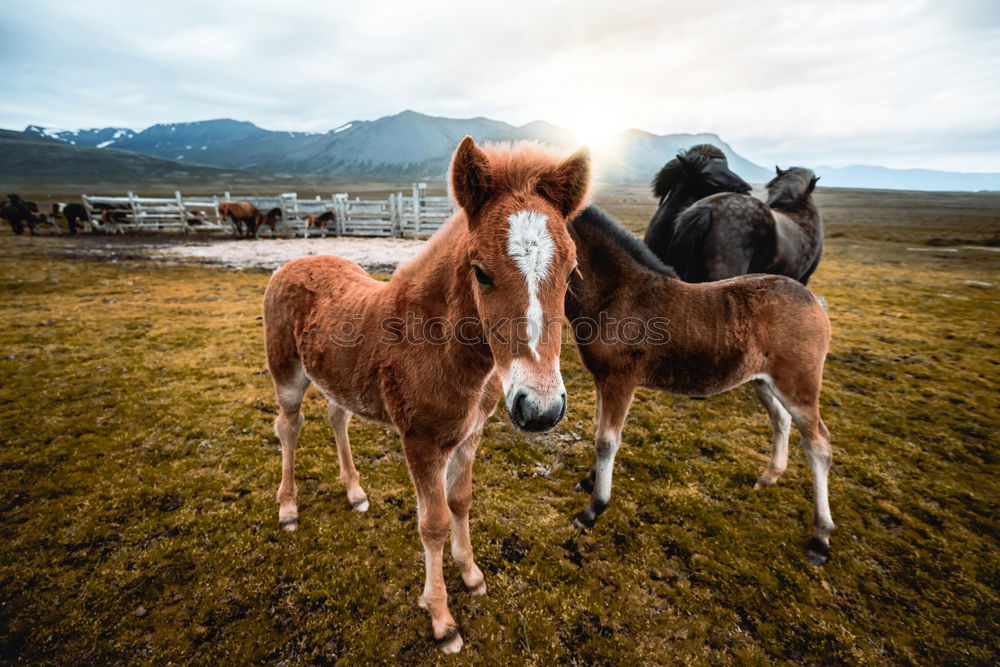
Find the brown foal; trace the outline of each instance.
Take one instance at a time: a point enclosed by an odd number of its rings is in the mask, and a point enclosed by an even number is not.
[[[450,176],[452,194],[460,208],[413,261],[399,268],[388,283],[373,280],[355,263],[332,256],[309,257],[286,264],[271,279],[264,297],[266,352],[280,410],[274,425],[282,447],[282,478],[277,494],[280,524],[293,531],[299,523],[293,470],[295,445],[303,420],[299,406],[311,382],[326,396],[339,455],[341,479],[353,508],[364,512],[369,506],[352,459],[347,427],[351,413],[394,425],[401,435],[408,468],[416,490],[419,533],[425,552],[426,578],[420,605],[430,612],[434,636],[443,652],[458,652],[463,644],[449,609],[442,569],[443,547],[451,528],[451,550],[466,587],[474,594],[485,593],[484,576],[474,561],[469,531],[472,463],[483,425],[503,395],[511,421],[525,432],[551,429],[565,414],[566,396],[558,366],[566,284],[577,260],[566,222],[584,205],[590,178],[590,157],[584,150],[566,158],[532,144],[479,147],[466,136],[453,157]]]
[[[565,306],[582,359],[596,383],[595,444],[596,460],[589,474],[576,487],[592,494],[588,505],[573,521],[580,528],[589,528],[610,502],[613,463],[630,403],[637,385],[692,396],[708,396],[750,382],[770,417],[773,431],[771,460],[755,485],[757,489],[775,484],[787,467],[789,426],[796,425],[814,476],[814,525],[807,552],[813,564],[822,564],[829,556],[829,538],[834,528],[829,508],[827,478],[831,460],[830,436],[820,416],[819,404],[823,367],[830,339],[830,323],[818,300],[802,285],[785,276],[749,275],[712,283],[690,284],[682,282],[672,270],[660,262],[645,245],[592,205],[573,220],[569,229],[576,245],[580,274],[572,279]]]

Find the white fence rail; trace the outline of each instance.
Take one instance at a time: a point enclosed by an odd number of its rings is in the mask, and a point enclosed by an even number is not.
[[[415,183],[407,196],[401,192],[392,194],[386,199],[370,200],[352,199],[345,193],[334,194],[329,198],[300,199],[295,192],[281,193],[272,197],[243,197],[230,195],[184,197],[178,190],[173,198],[140,197],[131,192],[124,196],[81,195],[91,230],[114,233],[137,231],[214,232],[237,233],[232,221],[219,212],[219,203],[226,201],[248,202],[262,215],[276,208],[282,213],[273,232],[283,236],[426,236],[434,233],[456,211],[449,197],[427,196],[425,183]],[[328,212],[333,213],[333,219],[320,228],[309,225],[309,218],[320,216]],[[272,234],[271,229],[262,225],[257,234]]]

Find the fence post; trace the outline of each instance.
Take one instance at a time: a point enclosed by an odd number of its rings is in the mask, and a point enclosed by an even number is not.
[[[87,217],[87,231],[92,232],[99,230],[99,225],[95,223],[91,204],[87,195],[82,193],[81,198]]]
[[[192,227],[188,224],[187,219],[186,211],[181,193],[178,189],[175,193],[181,225],[186,233],[193,231]]]
[[[134,193],[129,190],[128,195],[132,212],[132,217],[134,225],[138,228],[140,227],[138,205]]]
[[[419,236],[421,232],[421,222],[420,199],[419,187],[417,183],[412,184],[413,207],[415,231],[415,234]]]

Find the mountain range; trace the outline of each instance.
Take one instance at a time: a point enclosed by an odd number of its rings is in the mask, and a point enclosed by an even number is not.
[[[531,139],[569,149],[581,144],[571,132],[540,120],[520,126],[486,118],[456,119],[433,117],[409,110],[371,121],[356,120],[325,132],[268,131],[249,122],[223,119],[183,123],[157,124],[140,131],[113,127],[71,131],[28,125],[23,134],[49,138],[81,148],[136,153],[168,160],[192,168],[197,165],[281,175],[392,179],[439,179],[444,177],[453,149],[466,133],[481,141]],[[634,129],[621,133],[594,152],[597,176],[601,181],[615,183],[649,182],[658,169],[677,152],[699,143],[712,143],[724,151],[733,170],[750,182],[766,182],[774,173],[739,155],[716,134],[654,134]],[[861,166],[840,168],[816,167],[824,186],[938,190],[1000,190],[1000,174],[964,174],[926,170],[901,170],[882,167]]]
[[[66,183],[78,182],[81,178],[88,181],[103,180],[124,185],[138,183],[188,181],[194,179],[228,180],[240,172],[173,160],[112,148],[97,149],[83,144],[73,145],[67,141],[27,132],[19,132],[0,129],[0,178],[6,182],[27,180]]]

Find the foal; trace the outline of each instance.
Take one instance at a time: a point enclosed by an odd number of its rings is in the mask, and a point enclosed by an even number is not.
[[[581,356],[596,383],[595,464],[577,488],[592,494],[588,505],[573,521],[579,528],[591,527],[610,501],[613,462],[635,387],[644,386],[684,395],[707,396],[750,382],[769,415],[773,430],[771,460],[754,488],[773,485],[787,467],[789,424],[797,426],[814,476],[814,534],[806,549],[813,564],[825,563],[829,553],[829,537],[834,527],[828,506],[827,475],[831,460],[830,436],[818,412],[823,367],[830,336],[829,320],[819,302],[805,287],[784,276],[750,275],[714,283],[687,284],[657,259],[645,245],[592,205],[573,220],[569,230],[577,248],[580,275],[572,277],[565,306]],[[611,330],[608,322],[644,322],[645,331]]]
[[[584,150],[564,159],[533,144],[479,147],[466,136],[453,157],[450,176],[452,193],[460,209],[433,237],[418,257],[398,269],[387,284],[372,279],[354,262],[331,256],[308,257],[288,263],[274,274],[264,296],[264,317],[267,359],[280,409],[274,426],[282,446],[282,479],[277,494],[280,524],[290,531],[297,527],[296,487],[293,472],[295,443],[302,425],[301,400],[311,382],[325,395],[339,455],[340,475],[352,507],[362,512],[370,506],[352,459],[347,429],[351,413],[394,425],[401,435],[408,468],[416,490],[419,532],[425,551],[426,578],[420,605],[430,612],[434,637],[445,654],[459,651],[463,643],[448,607],[442,568],[443,546],[451,526],[451,549],[465,585],[474,595],[485,593],[484,578],[473,557],[468,524],[473,459],[484,422],[503,395],[511,421],[525,432],[551,429],[565,414],[566,398],[559,362],[566,282],[576,263],[566,223],[583,205],[589,185],[590,157]]]
[[[306,226],[305,236],[308,237],[313,229],[320,229],[323,238],[326,238],[327,224],[332,222],[335,226],[337,220],[335,211],[327,211],[321,214],[309,216],[305,218]]]

